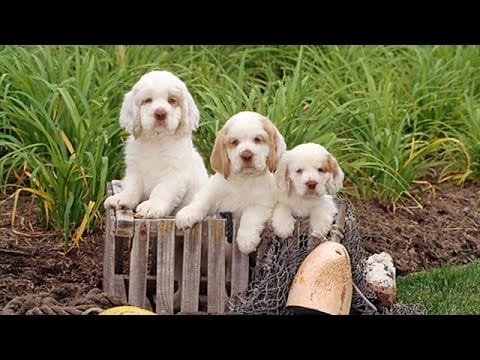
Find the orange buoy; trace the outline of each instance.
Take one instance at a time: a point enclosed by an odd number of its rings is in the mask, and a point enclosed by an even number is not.
[[[130,306],[126,305],[128,306],[119,306],[110,308],[103,311],[98,314],[100,315],[156,315],[156,314],[152,312],[142,308],[134,306]]]
[[[300,266],[292,283],[287,301],[287,306],[305,310],[313,310],[333,315],[345,315],[349,314],[352,300],[352,278],[350,260],[349,255],[345,247],[339,243],[330,241],[326,241],[318,245],[305,259]]]

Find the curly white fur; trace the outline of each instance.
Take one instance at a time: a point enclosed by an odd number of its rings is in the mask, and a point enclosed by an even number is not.
[[[202,159],[192,144],[192,133],[199,125],[199,111],[185,84],[176,76],[167,71],[152,71],[144,75],[125,96],[120,113],[120,125],[131,134],[125,148],[126,173],[122,183],[122,192],[105,199],[104,207],[135,209],[138,215],[148,218],[158,218],[173,214],[191,201],[194,195],[208,180],[208,175]]]
[[[176,218],[176,223],[179,228],[190,227],[204,218],[217,212],[231,211],[234,217],[240,218],[240,222],[236,240],[240,251],[246,254],[255,251],[260,241],[260,236],[265,224],[271,217],[273,208],[277,200],[277,193],[275,187],[275,181],[272,173],[277,167],[279,158],[286,149],[284,139],[272,122],[265,117],[255,112],[240,112],[229,119],[217,135],[211,157],[211,166],[217,173],[210,178],[209,183],[195,197],[191,204],[177,213]]]
[[[327,235],[333,223],[334,217],[338,210],[333,197],[343,186],[344,173],[339,166],[337,161],[323,146],[312,143],[299,145],[284,154],[281,160],[275,176],[279,190],[279,200],[273,212],[272,221],[273,230],[279,237],[284,238],[291,236],[293,232],[295,223],[294,216],[303,217],[310,217],[312,235],[322,239]]]

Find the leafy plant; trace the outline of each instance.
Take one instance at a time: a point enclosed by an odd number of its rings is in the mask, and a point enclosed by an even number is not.
[[[122,147],[127,134],[119,128],[118,115],[124,95],[145,72],[163,68],[176,73],[187,85],[200,110],[201,118],[199,130],[194,135],[194,142],[207,164],[216,134],[228,118],[240,111],[256,111],[269,117],[284,135],[288,148],[304,142],[319,142],[336,156],[346,175],[345,192],[361,198],[375,197],[394,209],[399,206],[422,206],[422,193],[437,182],[452,181],[460,184],[469,179],[479,179],[480,169],[480,46],[125,46],[0,46],[0,174],[2,191],[27,191],[37,198],[48,227],[64,231],[66,246],[78,243],[84,231],[92,231],[101,226],[106,181],[122,177],[124,164]]]

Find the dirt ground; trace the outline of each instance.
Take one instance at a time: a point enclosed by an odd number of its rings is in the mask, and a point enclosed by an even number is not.
[[[402,275],[448,264],[465,264],[480,258],[480,184],[468,183],[464,187],[452,186],[442,186],[437,188],[433,197],[420,209],[397,209],[395,213],[386,210],[375,201],[352,201],[355,211],[358,227],[366,250],[371,253],[386,251],[392,255],[398,275]]]
[[[363,240],[364,247],[371,253],[386,251],[393,256],[398,276],[448,264],[464,264],[480,258],[480,184],[470,183],[462,187],[445,185],[437,188],[435,196],[421,209],[399,209],[394,213],[387,211],[375,201],[366,201],[350,200],[355,210],[358,227]],[[102,281],[103,233],[99,231],[83,239],[79,247],[65,254],[62,234],[44,231],[35,211],[35,207],[28,196],[22,197],[17,210],[14,231],[11,226],[13,200],[12,196],[1,196],[0,204],[0,310],[13,298],[17,296],[49,291],[57,287],[72,284],[77,291],[85,293],[96,287],[101,288]],[[20,230],[28,235],[16,234]]]

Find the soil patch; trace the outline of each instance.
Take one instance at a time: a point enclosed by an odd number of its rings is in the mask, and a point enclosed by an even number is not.
[[[386,251],[392,255],[397,271],[397,275],[403,275],[449,264],[465,264],[480,258],[480,186],[470,182],[463,187],[453,186],[444,186],[437,188],[435,196],[421,209],[397,209],[395,213],[387,211],[375,201],[364,201],[352,200],[356,215],[357,223],[365,247],[368,252],[375,253]]]
[[[355,210],[358,227],[366,250],[371,253],[386,251],[393,256],[398,276],[448,264],[465,264],[480,258],[480,185],[471,182],[462,187],[447,185],[437,188],[436,195],[421,209],[399,209],[394,213],[387,211],[375,201],[360,201],[352,199],[351,203]],[[34,204],[29,196],[20,196],[14,230],[24,232],[30,236],[19,235],[12,231],[11,218],[13,203],[13,196],[1,196],[0,201],[0,292],[0,309],[13,298],[17,296],[49,291],[58,287],[69,288],[76,292],[72,296],[83,295],[93,288],[101,288],[102,276],[103,242],[105,235],[100,231],[83,239],[79,247],[65,254],[62,233],[44,231]]]

